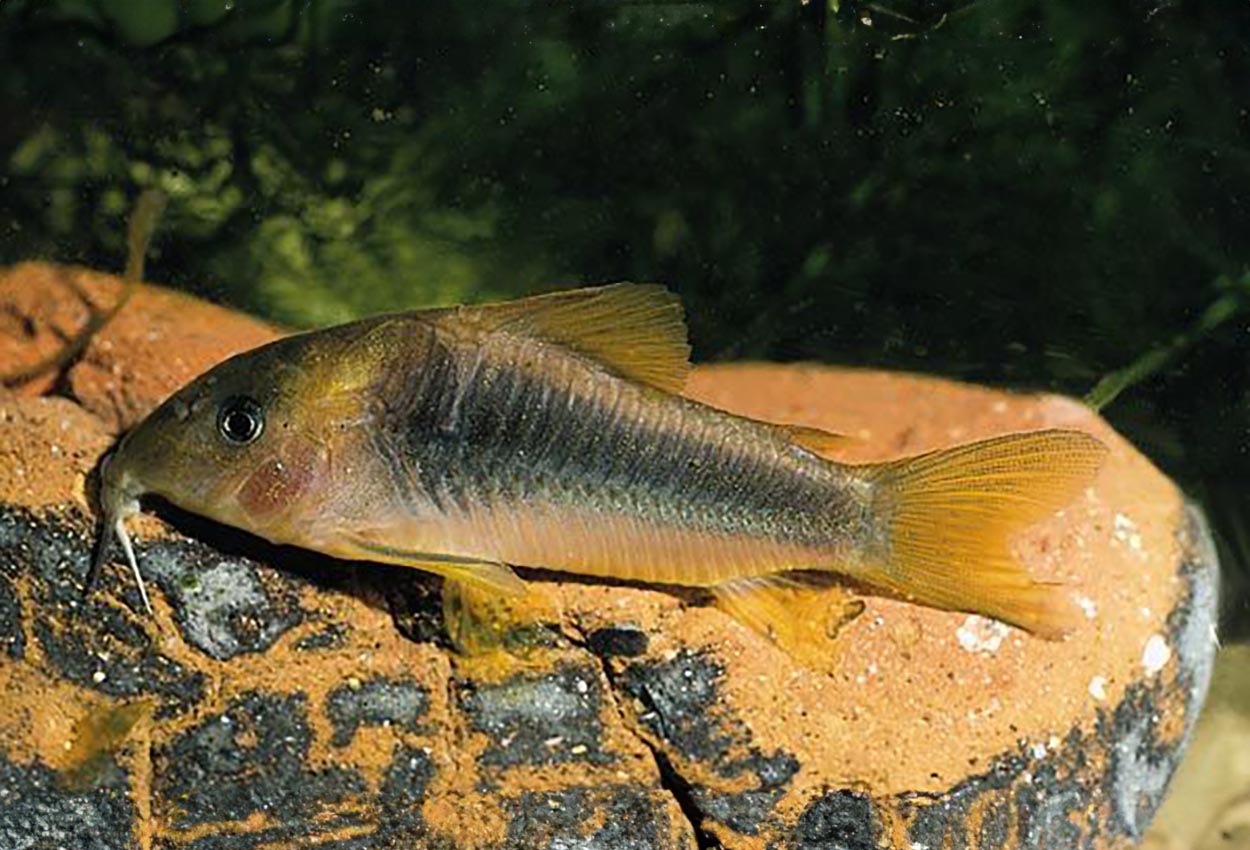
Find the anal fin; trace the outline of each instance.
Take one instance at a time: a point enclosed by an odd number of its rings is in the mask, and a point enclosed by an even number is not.
[[[841,584],[818,584],[805,582],[788,575],[772,575],[737,579],[717,585],[711,589],[718,607],[736,620],[777,645],[806,667],[821,672],[831,672],[836,658],[836,648],[834,642],[840,630],[863,611],[864,604]]]

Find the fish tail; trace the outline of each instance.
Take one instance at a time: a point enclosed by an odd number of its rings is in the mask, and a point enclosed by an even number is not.
[[[1098,439],[1080,431],[1050,430],[1008,435],[904,459],[855,468],[859,476],[871,485],[872,540],[863,549],[863,564],[853,571],[858,578],[917,602],[946,609],[970,611],[989,616],[1045,637],[1058,638],[1072,630],[1078,613],[1057,584],[1035,581],[1009,553],[1011,536],[1066,504],[1095,476],[1108,450]]]

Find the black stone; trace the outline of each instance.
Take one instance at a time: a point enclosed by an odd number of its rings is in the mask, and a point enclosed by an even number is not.
[[[591,652],[601,657],[633,657],[642,655],[647,651],[649,644],[649,636],[641,629],[617,626],[597,629],[587,636],[586,643]]]
[[[0,574],[0,653],[15,661],[23,659],[25,654],[25,635],[22,627],[21,602],[11,581]]]
[[[526,792],[505,803],[511,814],[505,845],[506,850],[529,850],[533,848],[577,848],[581,850],[670,850],[669,825],[660,801],[650,794],[634,787],[619,786],[595,789],[576,788],[544,793]],[[595,829],[586,829],[589,823],[603,824]]]
[[[799,763],[793,755],[782,751],[767,757],[753,749],[747,758],[732,761],[720,767],[719,772],[729,778],[748,771],[755,773],[759,783],[758,787],[735,793],[725,793],[697,787],[692,789],[692,796],[700,811],[719,822],[739,832],[755,836],[777,802],[786,792],[789,782],[798,771]]]
[[[1010,828],[1011,822],[1009,801],[1005,800],[989,804],[983,813],[975,847],[980,848],[994,848],[1007,847],[1010,839]],[[968,846],[968,842],[961,840],[959,845],[951,850],[960,850],[964,847]]]
[[[875,818],[871,801],[867,796],[855,792],[843,790],[826,793],[808,806],[797,821],[792,850],[877,850],[881,826]]]
[[[985,815],[980,832],[981,842],[974,846],[990,848],[1000,846],[1009,836],[1004,832],[995,840],[1000,843],[984,843],[995,835],[993,823],[998,823],[1005,831],[1007,822],[1007,813],[1013,806],[1011,791],[1015,782],[1030,764],[1022,754],[1014,753],[997,760],[986,773],[973,775],[941,795],[926,794],[904,795],[898,802],[899,810],[912,821],[908,834],[910,843],[930,847],[945,847],[951,850],[965,850],[971,845],[967,819],[974,806],[989,798],[994,799]]]
[[[1161,739],[1158,727],[1161,714],[1160,699],[1156,689],[1139,683],[1128,687],[1124,698],[1112,714],[1101,714],[1097,735],[1110,754],[1103,790],[1111,804],[1111,817],[1106,825],[1108,832],[1137,841],[1141,839],[1163,799],[1170,778],[1180,758],[1182,741]]]
[[[434,774],[432,762],[424,751],[398,746],[384,777],[376,808],[370,807],[368,823],[358,815],[346,811],[332,818],[317,819],[315,827],[325,833],[344,827],[375,826],[372,830],[349,838],[314,841],[317,850],[449,850],[455,850],[455,844],[443,837],[432,836],[424,822],[421,809],[426,789]],[[250,833],[227,833],[205,836],[185,846],[190,850],[253,850],[273,844],[280,846],[307,846],[306,837],[317,834],[308,820]]]
[[[326,713],[334,728],[332,743],[340,747],[349,745],[360,727],[393,724],[416,731],[418,727],[418,720],[428,710],[428,696],[425,688],[413,680],[377,678],[364,683],[356,688],[346,685],[339,686],[331,692],[327,700]]]
[[[726,714],[718,690],[723,668],[703,654],[686,652],[666,662],[633,664],[625,670],[620,686],[645,706],[639,720],[686,759],[697,761],[724,778],[733,779],[745,773],[755,773],[757,786],[742,791],[729,793],[695,785],[690,786],[689,798],[700,814],[744,834],[757,835],[800,767],[796,757],[782,750],[767,756],[752,745],[742,724]],[[747,755],[735,758],[732,754],[745,750]]]
[[[156,753],[156,793],[165,817],[177,827],[216,822],[243,820],[260,811],[294,835],[315,834],[327,828],[325,824],[312,818],[328,804],[336,803],[365,790],[364,779],[355,771],[338,767],[314,771],[305,764],[312,735],[307,723],[305,700],[301,695],[281,696],[250,694],[234,702],[224,714],[211,716]]]
[[[0,574],[13,578],[23,574],[34,580],[36,598],[42,605],[64,609],[75,609],[82,595],[82,582],[87,573],[91,554],[90,523],[78,511],[50,512],[37,515],[27,509],[0,504]],[[100,578],[107,583],[109,577],[105,575]]]
[[[425,796],[425,791],[434,774],[434,768],[429,755],[424,750],[401,746],[396,748],[395,754],[386,774],[381,790],[381,803],[389,815],[410,817],[414,812],[418,815]]]
[[[345,625],[337,623],[333,623],[316,632],[305,636],[296,641],[294,645],[296,650],[309,652],[339,648],[346,645],[347,641],[348,631]]]
[[[279,826],[252,831],[235,832],[226,827],[186,842],[164,837],[156,842],[156,850],[258,850],[274,847],[305,847],[309,836],[350,827],[358,827],[363,823],[359,818],[349,815],[336,815],[319,819],[314,826],[307,821],[290,822]],[[330,843],[318,842],[315,846],[320,850],[332,847],[338,850],[398,850],[398,848],[334,842]]]
[[[461,708],[469,716],[472,727],[490,736],[492,743],[478,759],[483,766],[509,767],[524,764],[548,764],[577,761],[600,763],[611,761],[611,756],[602,751],[602,723],[600,715],[603,699],[599,677],[594,669],[580,666],[562,666],[552,673],[538,677],[518,676],[496,685],[475,686],[462,683],[459,690]]]
[[[1086,809],[1090,791],[1077,782],[1059,780],[1054,764],[1037,765],[1032,773],[1032,781],[1021,785],[1016,794],[1017,807],[1020,818],[1020,850],[1068,850],[1079,847],[1083,830],[1072,818]]]
[[[298,581],[287,574],[265,567],[246,557],[224,554],[209,546],[195,541],[157,541],[139,548],[139,559],[146,574],[154,576],[173,608],[175,619],[186,643],[216,660],[225,661],[242,654],[264,652],[284,634],[303,620],[304,615],[298,605]]]
[[[133,834],[136,812],[127,795],[127,777],[114,763],[111,770],[98,772],[98,780],[88,789],[67,790],[59,781],[56,772],[40,764],[17,766],[0,753],[0,848],[30,850],[127,850],[138,846]]]
[[[637,663],[626,669],[621,679],[621,685],[626,693],[640,701],[645,709],[640,718],[644,725],[685,758],[715,764],[724,760],[732,744],[732,738],[722,730],[718,715],[719,701],[718,683],[724,672],[720,665],[702,653],[683,652],[671,660],[658,663]]]
[[[16,598],[6,604],[4,587],[11,593],[15,577],[23,574],[31,584],[31,638],[38,643],[51,667],[67,680],[113,697],[158,696],[158,718],[186,710],[202,697],[204,676],[155,651],[142,622],[141,603],[133,582],[121,586],[107,569],[101,583],[108,586],[109,593],[97,592],[83,598],[82,585],[93,549],[89,523],[75,511],[37,515],[19,508],[0,506],[0,623],[0,642],[12,654],[19,646],[24,654],[27,637],[11,619],[18,611]],[[128,602],[124,606],[116,603],[118,595]]]

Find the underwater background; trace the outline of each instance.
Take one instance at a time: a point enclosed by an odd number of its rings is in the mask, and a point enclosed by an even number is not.
[[[5,0],[0,6],[0,263],[35,257],[120,269],[127,211],[141,187],[161,187],[171,200],[147,275],[292,326],[312,327],[387,309],[514,296],[565,284],[632,279],[665,282],[686,300],[697,360],[802,359],[930,372],[999,385],[1092,395],[1113,423],[1208,507],[1226,545],[1238,597],[1250,542],[1246,520],[1250,218],[1250,5],[1132,0],[1099,3],[1004,0],[973,2],[521,2],[406,4],[364,0]],[[1225,633],[1243,635],[1250,618],[1234,610]]]
[[[686,301],[696,360],[807,360],[933,373],[1000,386],[1049,389],[1085,398],[1206,508],[1219,538],[1225,573],[1225,643],[1250,635],[1250,507],[1245,496],[1250,473],[1250,4],[1149,0],[1043,2],[1039,0],[699,2],[577,2],[405,3],[353,0],[0,0],[0,264],[36,257],[118,270],[125,260],[125,217],[142,188],[157,187],[169,197],[146,276],[294,327],[314,327],[388,309],[508,297],[567,285],[628,279],[665,282]]]

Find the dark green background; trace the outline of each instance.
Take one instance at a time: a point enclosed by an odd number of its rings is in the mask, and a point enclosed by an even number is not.
[[[996,384],[1096,394],[1110,420],[1207,505],[1220,530],[1237,594],[1250,544],[1246,521],[1250,210],[1250,3],[1146,0],[829,3],[561,2],[399,3],[388,0],[0,0],[0,262],[35,256],[119,269],[124,258],[124,216],[141,187],[160,186],[171,198],[148,275],[292,325],[315,326],[382,309],[512,295],[578,282],[630,279],[667,282],[687,300],[697,359],[805,359],[933,372]],[[1250,630],[1245,606],[1235,605],[1230,629]]]

